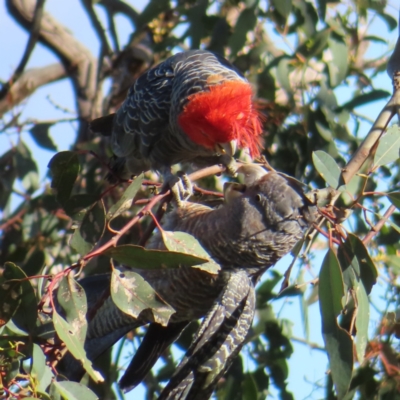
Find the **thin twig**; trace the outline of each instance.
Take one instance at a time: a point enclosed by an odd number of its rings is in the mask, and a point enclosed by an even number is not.
[[[373,227],[371,229],[369,233],[365,236],[363,240],[362,240],[365,245],[367,245],[372,239],[380,230],[393,213],[396,209],[395,205],[391,205],[387,210],[380,221]]]

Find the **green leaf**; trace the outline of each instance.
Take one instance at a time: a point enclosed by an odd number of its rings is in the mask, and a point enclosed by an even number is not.
[[[87,301],[85,292],[81,286],[74,280],[71,274],[66,277],[64,276],[60,283],[57,293],[57,299],[60,305],[64,310],[66,319],[69,324],[74,327],[74,334],[80,341],[84,342],[86,336],[87,326],[86,316],[87,310]]]
[[[396,208],[400,210],[400,192],[391,192],[387,194],[387,196],[389,200]]]
[[[142,311],[147,310],[151,310],[155,321],[166,327],[170,317],[175,311],[174,309],[160,298],[149,283],[147,283],[141,275],[122,266],[118,266],[113,268],[111,279],[111,284],[110,289],[113,302],[124,312],[132,317],[137,318]]]
[[[68,349],[74,357],[82,363],[83,367],[90,376],[95,382],[100,382],[104,381],[104,380],[100,373],[93,369],[91,361],[87,358],[86,353],[84,349],[83,344],[77,336],[76,338],[76,333],[73,326],[72,326],[53,309],[53,321],[55,329],[57,333],[60,338],[65,344]]]
[[[316,169],[324,180],[333,188],[335,189],[339,186],[339,182],[341,174],[341,170],[333,158],[328,154],[323,151],[318,150],[318,151],[313,152],[312,156],[314,165]]]
[[[39,146],[46,149],[54,151],[57,151],[57,148],[49,135],[49,128],[55,124],[52,123],[39,123],[35,125],[29,131],[33,139],[36,143]]]
[[[337,316],[339,315],[343,308],[342,301],[344,294],[344,285],[342,271],[336,256],[332,250],[329,249],[323,261],[321,268],[319,280],[319,299],[323,324],[326,329],[332,329],[333,326],[337,324],[336,321]]]
[[[84,209],[94,204],[98,199],[98,195],[88,194],[75,194],[70,197],[63,205],[63,207],[67,214],[74,217],[74,219],[80,220],[78,213]]]
[[[0,210],[3,210],[6,206],[10,197],[13,188],[14,182],[17,176],[17,169],[16,171],[14,152],[13,150],[9,150],[0,157]]]
[[[52,181],[51,186],[55,191],[57,200],[62,205],[64,205],[70,197],[73,186],[80,170],[80,166],[78,156],[76,153],[69,151],[62,151],[64,152],[57,153],[50,161],[48,165],[52,174]]]
[[[326,49],[329,37],[330,37],[330,30],[326,29],[308,37],[306,41],[298,47],[297,52],[301,53],[305,58],[310,58],[318,56],[322,53],[322,51]]]
[[[36,299],[33,288],[25,273],[23,272],[21,268],[10,262],[5,262],[4,269],[0,279],[0,327],[7,323],[12,318],[16,326],[26,332],[31,332],[35,329],[37,316]]]
[[[360,277],[363,284],[368,295],[371,292],[372,288],[377,282],[378,273],[377,269],[368,252],[365,246],[361,240],[355,235],[351,233],[348,233],[348,236],[345,242],[350,244],[354,254],[357,258],[359,264],[360,270]]]
[[[52,384],[56,390],[62,397],[63,399],[68,400],[97,400],[99,399],[96,394],[91,391],[88,387],[80,383],[67,381],[58,382],[54,380]]]
[[[331,35],[328,41],[329,48],[333,59],[327,63],[328,68],[331,87],[333,88],[337,86],[345,79],[347,75],[348,55],[348,48],[344,40],[335,38]]]
[[[251,373],[246,373],[243,382],[243,394],[242,399],[245,400],[254,400],[258,398],[258,392],[256,383]]]
[[[326,11],[327,4],[329,0],[317,0],[318,8],[318,12],[319,16],[322,21],[325,21]]]
[[[232,35],[229,40],[228,46],[231,48],[232,54],[235,54],[239,51],[245,46],[247,38],[247,33],[253,30],[257,22],[256,7],[251,7],[243,10],[240,15],[237,21]]]
[[[91,244],[85,241],[82,237],[79,229],[75,229],[75,230],[72,236],[69,244],[77,253],[83,256],[84,255],[88,254],[94,246]]]
[[[36,390],[45,392],[46,389],[50,384],[54,376],[49,366],[46,365],[46,359],[42,350],[39,345],[35,343],[33,344],[32,361],[32,369],[30,373],[34,379],[34,382],[38,383]]]
[[[130,245],[120,245],[107,250],[102,254],[114,259],[120,263],[132,267],[142,269],[176,268],[183,266],[190,267],[208,262],[208,258],[202,258],[191,255],[167,251],[146,249],[140,246]]]
[[[290,66],[290,62],[291,60],[285,57],[283,57],[279,62],[277,68],[277,78],[280,85],[287,93],[291,94],[293,91],[289,77],[291,71]]]
[[[65,312],[66,320],[62,317],[53,308],[53,321],[55,329],[59,337],[65,344],[73,356],[82,363],[83,367],[95,382],[102,382],[104,380],[99,372],[93,369],[91,361],[87,357],[83,346],[86,335],[87,327],[86,315],[87,307],[86,295],[82,287],[72,278],[70,273],[68,277],[64,277],[60,284],[57,295],[58,302]]]
[[[80,228],[80,232],[81,236],[85,241],[94,245],[100,240],[104,233],[106,224],[105,215],[105,208],[102,199],[93,205],[86,213],[82,221]]]
[[[357,306],[356,313],[356,328],[357,332],[355,340],[355,345],[357,356],[358,361],[360,364],[363,363],[368,340],[369,310],[369,301],[367,293],[363,284],[360,282],[356,287]]]
[[[333,251],[330,249],[325,257],[321,268],[319,280],[319,298],[322,323],[322,331],[326,349],[328,353],[333,382],[339,398],[342,398],[347,392],[351,382],[353,363],[353,342],[349,334],[338,326],[337,321],[337,317],[340,313],[342,309],[342,299],[344,295],[344,289],[342,272],[338,261]]]
[[[291,11],[292,5],[292,0],[272,0],[272,3],[275,8],[282,17],[286,20],[289,15]]]
[[[18,176],[28,193],[32,193],[40,187],[39,183],[38,168],[36,162],[32,157],[31,153],[29,149],[23,141],[20,141],[16,148],[15,161],[16,169]]]
[[[200,265],[194,267],[208,272],[212,274],[217,274],[221,267],[211,259],[210,255],[206,252],[197,239],[193,236],[187,233],[183,232],[174,232],[162,231],[161,233],[163,241],[167,249],[170,251],[186,254],[198,257],[202,259],[208,259],[209,261]]]
[[[399,257],[396,255],[389,255],[385,257],[385,261],[388,265],[389,267],[393,268],[396,275],[400,275],[400,257]]]
[[[346,109],[347,110],[352,110],[357,107],[362,106],[371,102],[372,102],[387,98],[390,96],[390,93],[384,90],[374,90],[368,93],[362,94],[354,97],[353,99],[339,107],[339,108],[335,111],[340,112]]]
[[[140,189],[144,178],[143,173],[142,175],[134,179],[132,183],[127,187],[120,200],[111,207],[108,212],[106,216],[107,221],[110,221],[130,208],[135,197],[137,193]]]
[[[385,165],[395,161],[399,158],[400,142],[400,128],[396,125],[389,128],[384,136],[380,139],[374,158],[374,165],[377,166]]]

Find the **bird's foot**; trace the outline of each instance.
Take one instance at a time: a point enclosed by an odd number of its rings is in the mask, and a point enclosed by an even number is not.
[[[226,172],[233,177],[234,177],[238,174],[237,173],[238,166],[234,158],[226,154],[227,155],[224,155],[220,156],[220,161],[226,168]]]
[[[171,191],[174,201],[179,208],[184,200],[185,202],[193,193],[193,187],[192,183],[189,178],[188,175],[180,171],[176,176],[171,173],[164,177],[164,185],[168,185]]]

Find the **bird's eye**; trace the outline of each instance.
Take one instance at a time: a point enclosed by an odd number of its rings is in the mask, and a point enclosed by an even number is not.
[[[261,195],[259,194],[258,193],[255,197],[255,201],[260,202],[261,200]]]

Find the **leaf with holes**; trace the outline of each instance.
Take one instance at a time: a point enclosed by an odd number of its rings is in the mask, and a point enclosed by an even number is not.
[[[210,255],[206,252],[197,239],[193,236],[187,233],[183,232],[175,232],[161,231],[163,241],[168,250],[181,253],[187,254],[198,257],[204,259],[208,259],[209,261],[198,266],[193,266],[195,267],[208,272],[212,274],[217,274],[221,267],[211,259]]]
[[[166,327],[170,317],[175,311],[175,310],[161,299],[150,285],[137,273],[123,266],[113,267],[110,290],[112,299],[119,309],[136,319],[142,311],[147,310],[151,311],[155,322],[159,323]]]

